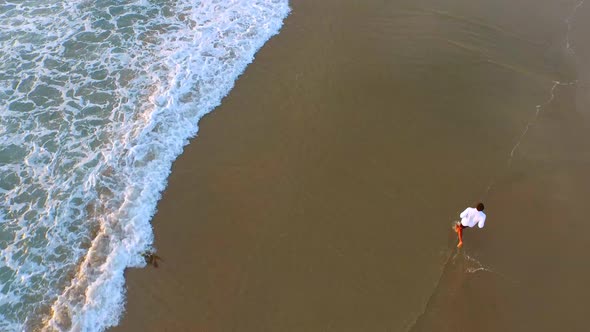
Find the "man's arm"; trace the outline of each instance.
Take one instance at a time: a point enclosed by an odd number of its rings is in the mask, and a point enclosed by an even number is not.
[[[484,216],[482,217],[481,217],[478,223],[478,227],[481,228],[483,228],[485,224],[486,217]]]

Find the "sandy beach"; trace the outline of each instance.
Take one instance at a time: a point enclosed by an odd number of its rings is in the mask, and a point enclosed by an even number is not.
[[[521,0],[323,1],[299,0],[291,2],[292,11],[280,33],[263,47],[219,108],[201,120],[199,132],[175,163],[153,223],[157,253],[162,259],[159,267],[127,270],[127,308],[121,323],[110,331],[210,331],[586,331],[590,290],[585,283],[589,279],[590,225],[585,217],[585,199],[590,196],[590,133],[588,126],[590,103],[590,41],[590,2]],[[451,226],[464,208],[483,199],[488,217],[486,228],[465,230],[465,247],[458,251]]]

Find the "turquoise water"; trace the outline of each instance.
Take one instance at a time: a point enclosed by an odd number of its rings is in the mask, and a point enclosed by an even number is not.
[[[151,248],[153,238],[150,221],[174,159],[180,154],[188,139],[197,133],[199,118],[217,106],[261,46],[279,30],[289,10],[287,0],[175,1],[110,1],[17,1],[0,3],[0,191],[2,202],[0,206],[0,331],[13,331],[42,329],[65,331],[100,331],[117,323],[124,304],[124,268],[144,265],[141,253]]]

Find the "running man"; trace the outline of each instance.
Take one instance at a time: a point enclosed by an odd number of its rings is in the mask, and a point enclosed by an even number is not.
[[[461,248],[463,244],[462,237],[462,233],[464,228],[469,227],[473,227],[477,224],[479,228],[483,228],[485,224],[486,216],[484,212],[484,204],[480,202],[477,204],[476,208],[469,207],[460,214],[460,218],[463,219],[455,225],[455,232],[457,232],[459,241],[457,247]]]

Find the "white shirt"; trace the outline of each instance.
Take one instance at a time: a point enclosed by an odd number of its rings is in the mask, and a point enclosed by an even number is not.
[[[464,226],[469,227],[473,227],[477,224],[479,228],[483,228],[486,220],[486,216],[483,211],[479,211],[475,208],[468,207],[460,215],[461,219],[462,217],[461,224]]]

